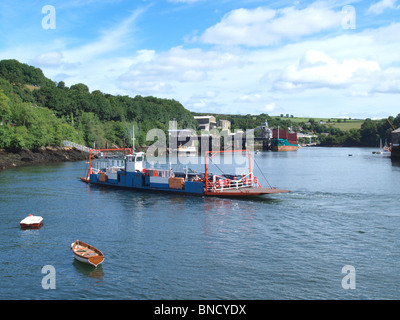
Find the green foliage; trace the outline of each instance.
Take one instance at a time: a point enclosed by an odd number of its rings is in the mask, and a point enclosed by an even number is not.
[[[361,134],[360,130],[356,129],[352,129],[350,130],[345,132],[344,134],[344,138],[343,145],[346,146],[360,146],[362,145],[361,140]]]
[[[367,119],[363,122],[360,129],[352,129],[345,131],[343,131],[337,128],[330,127],[326,132],[329,133],[329,136],[321,136],[321,145],[339,145],[348,146],[379,147],[379,140],[386,141],[389,143],[391,142],[391,136],[392,128],[390,125],[389,120],[392,124],[397,122],[394,117],[388,117],[390,118],[379,121]],[[400,119],[400,113],[396,118]]]
[[[61,145],[63,140],[67,139],[75,141],[79,139],[74,129],[62,119],[56,117],[51,109],[35,106],[30,103],[15,99],[13,103],[7,97],[4,93],[0,91],[0,148],[12,151],[17,151],[24,148],[31,149],[37,149],[43,146],[54,145],[56,146]]]
[[[3,121],[9,120],[10,116],[11,116],[11,112],[10,108],[8,104],[9,100],[7,96],[1,91],[0,92],[0,123],[5,122]]]
[[[379,145],[379,137],[376,123],[372,121],[372,120],[368,118],[364,122],[361,127],[360,131],[361,137],[361,143],[366,146],[375,146]]]
[[[191,113],[178,102],[173,100],[137,96],[133,98],[126,96],[116,96],[103,93],[98,90],[91,92],[85,84],[80,83],[67,87],[63,81],[56,83],[46,78],[40,69],[20,63],[16,60],[2,60],[0,64],[0,90],[4,90],[4,96],[9,98],[9,103],[4,103],[0,96],[0,119],[9,118],[17,126],[3,131],[19,137],[2,144],[9,146],[14,143],[17,148],[35,148],[49,144],[59,144],[64,139],[70,140],[90,146],[102,147],[109,146],[122,146],[125,138],[126,145],[131,145],[132,126],[135,125],[136,144],[147,145],[146,136],[147,131],[153,128],[160,128],[167,134],[169,121],[175,119],[181,128],[196,128],[197,124]],[[28,130],[27,134],[19,127],[24,127]]]
[[[12,145],[13,135],[12,129],[10,126],[2,124],[1,126],[0,124],[0,149],[4,149],[8,148]]]
[[[399,128],[400,126],[400,113],[395,117],[397,118],[390,117],[388,118],[392,118],[391,122],[392,124],[393,126],[394,124],[395,128]]]
[[[14,85],[19,84],[27,84],[35,86],[41,86],[46,85],[52,82],[44,76],[42,70],[29,65],[20,63],[16,60],[12,59],[13,60],[4,60],[0,61],[0,77],[7,80]]]
[[[100,133],[102,130],[100,121],[96,114],[95,114],[91,112],[84,112],[81,116],[79,121],[78,124],[79,131],[83,133],[83,138],[87,145],[92,146],[97,142],[103,142],[102,138],[102,134]]]

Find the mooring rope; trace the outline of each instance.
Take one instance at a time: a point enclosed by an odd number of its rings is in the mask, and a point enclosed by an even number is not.
[[[265,180],[271,189],[272,189],[272,186],[271,185],[262,171],[257,162],[255,158],[254,157],[254,162],[263,176]]]

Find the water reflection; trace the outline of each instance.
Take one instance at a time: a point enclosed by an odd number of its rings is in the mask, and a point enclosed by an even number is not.
[[[73,259],[73,265],[78,272],[86,276],[99,280],[98,282],[102,282],[103,281],[104,273],[102,265],[95,267],[91,265],[80,262],[75,259]]]
[[[44,223],[42,223],[38,226],[32,227],[27,226],[29,227],[20,227],[20,230],[28,233],[30,233],[26,231],[40,230],[43,227]]]
[[[393,167],[400,167],[400,159],[391,158],[391,162]]]
[[[255,157],[260,169],[273,186],[293,190],[288,194],[240,199],[198,197],[138,192],[129,190],[101,188],[85,184],[77,179],[86,164],[75,163],[50,170],[44,167],[34,168],[12,169],[0,172],[0,214],[2,221],[0,259],[0,273],[2,277],[0,296],[5,298],[48,299],[161,299],[167,297],[174,299],[188,298],[245,299],[275,298],[280,299],[327,299],[344,297],[340,282],[340,269],[348,263],[364,267],[362,273],[367,275],[361,284],[364,297],[391,299],[398,299],[398,256],[393,255],[393,248],[398,244],[400,225],[398,205],[393,201],[400,182],[400,162],[372,155],[373,149],[304,148],[295,153],[261,153]],[[66,245],[83,234],[108,253],[106,263],[96,268],[75,260]],[[61,290],[44,290],[40,284],[43,276],[40,271],[45,264],[55,265]],[[19,230],[20,216],[32,211],[48,220],[41,230]],[[344,295],[346,299],[361,297],[358,291]],[[354,156],[348,157],[350,151]]]

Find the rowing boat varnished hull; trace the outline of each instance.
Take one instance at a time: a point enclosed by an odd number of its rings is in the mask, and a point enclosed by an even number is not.
[[[75,259],[76,259],[81,262],[85,263],[90,264],[96,267],[104,261],[104,255],[101,251],[94,247],[88,244],[78,240],[75,241],[75,242],[71,244],[71,250],[73,251]]]

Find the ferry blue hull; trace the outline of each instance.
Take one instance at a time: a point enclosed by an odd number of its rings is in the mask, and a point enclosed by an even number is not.
[[[99,174],[90,174],[90,183],[109,187],[116,187],[132,189],[140,191],[152,191],[174,193],[178,194],[195,195],[204,195],[204,183],[201,182],[185,181],[182,189],[170,188],[169,183],[159,183],[151,181],[151,176],[140,173],[122,172],[118,172],[118,179],[107,179],[107,181],[99,181]]]

